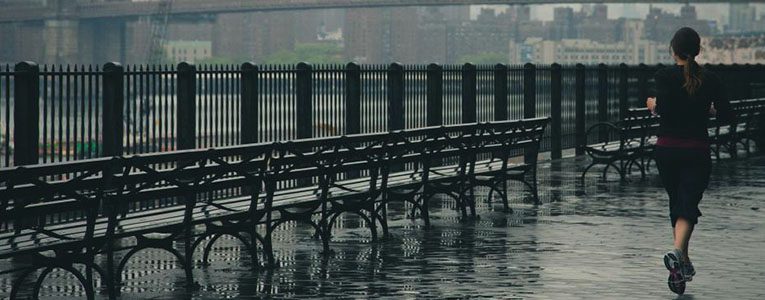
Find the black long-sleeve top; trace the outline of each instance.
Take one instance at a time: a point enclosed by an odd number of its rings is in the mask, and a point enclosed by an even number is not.
[[[734,116],[724,85],[717,75],[702,68],[702,84],[694,95],[690,95],[683,86],[685,81],[682,66],[677,65],[659,70],[655,75],[656,86],[655,84],[656,107],[655,112],[660,115],[660,127],[658,133],[659,137],[666,137],[708,140],[708,131],[710,116],[710,107],[713,103],[717,113],[717,119],[724,122],[731,121]]]

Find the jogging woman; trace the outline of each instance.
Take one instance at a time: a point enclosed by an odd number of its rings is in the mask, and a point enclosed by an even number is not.
[[[664,255],[664,264],[670,272],[668,283],[671,290],[679,295],[685,291],[685,281],[691,281],[695,274],[695,270],[689,256],[689,240],[701,214],[698,205],[708,184],[711,172],[710,144],[707,130],[710,115],[716,115],[717,119],[724,122],[732,119],[733,114],[722,83],[719,77],[700,66],[695,60],[700,52],[700,37],[696,31],[688,27],[677,30],[670,45],[676,65],[660,70],[655,74],[656,88],[656,97],[647,99],[647,108],[661,117],[655,154],[656,161],[662,182],[669,196],[669,210],[674,239],[674,250]]]

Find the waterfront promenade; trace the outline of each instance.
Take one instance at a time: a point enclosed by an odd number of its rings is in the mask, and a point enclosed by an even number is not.
[[[459,222],[458,212],[449,207],[453,201],[435,202],[431,215],[433,228],[423,229],[421,221],[402,220],[403,213],[392,213],[396,218],[390,220],[392,237],[370,245],[368,229],[359,227],[358,220],[348,217],[334,234],[331,256],[322,259],[320,242],[311,238],[311,231],[303,225],[289,226],[277,232],[274,241],[279,267],[273,270],[251,271],[246,252],[233,238],[218,243],[210,259],[212,265],[193,269],[200,288],[188,295],[183,285],[183,271],[168,253],[148,250],[132,258],[123,276],[122,299],[315,298],[347,298],[390,297],[407,299],[426,298],[563,299],[674,299],[675,295],[666,288],[666,271],[661,262],[661,256],[671,244],[665,195],[659,185],[655,167],[645,182],[633,175],[630,182],[601,181],[593,171],[583,186],[575,179],[586,162],[580,157],[539,164],[541,205],[534,206],[517,194],[511,195],[513,214],[503,214],[499,204],[485,203],[486,192],[479,193],[478,221]],[[704,213],[690,249],[698,272],[683,299],[763,299],[765,291],[761,284],[765,267],[760,251],[765,247],[764,232],[765,156],[715,162],[712,183],[700,207]],[[84,294],[72,276],[54,272],[45,283],[40,295],[46,299],[67,299]],[[10,277],[0,277],[0,299],[7,299],[10,287]],[[198,252],[194,258],[199,264],[202,255]],[[510,190],[520,191],[522,187],[513,185]]]

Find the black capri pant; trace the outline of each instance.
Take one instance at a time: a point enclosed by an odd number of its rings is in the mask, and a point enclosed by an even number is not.
[[[655,153],[656,163],[664,186],[669,196],[670,219],[674,228],[677,220],[681,217],[687,220],[692,224],[697,224],[699,218],[702,214],[698,207],[704,192],[708,186],[711,173],[711,157],[708,149],[694,148],[684,148],[656,147]]]

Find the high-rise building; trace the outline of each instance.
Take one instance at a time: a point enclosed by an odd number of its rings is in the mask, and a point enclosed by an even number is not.
[[[686,20],[696,20],[697,18],[697,14],[696,9],[694,6],[688,5],[684,5],[686,6],[681,7],[680,14],[680,18]]]
[[[418,50],[424,48],[420,43],[419,13],[418,10],[407,8],[390,8],[391,11],[389,20],[390,32],[387,44],[389,44],[389,51],[386,55],[387,62],[414,63],[419,63],[418,56]]]
[[[520,22],[531,21],[531,7],[527,5],[526,5],[515,6],[516,10],[516,20]]]
[[[419,18],[418,11],[410,8],[386,8],[382,9],[370,8],[355,8],[346,10],[345,26],[344,31],[345,54],[348,59],[363,63],[387,63],[395,61],[402,62],[414,62],[417,57],[417,48],[423,46],[418,42],[419,32],[418,22]]]
[[[622,18],[633,19],[642,18],[643,16],[640,11],[639,8],[639,4],[631,3],[633,4],[620,4],[615,12],[616,14]]]
[[[443,15],[445,21],[466,22],[470,20],[470,6],[466,5],[460,6],[454,6],[436,7]]]
[[[505,53],[507,50],[507,41],[511,39],[512,18],[508,12],[503,12],[498,14],[492,9],[482,9],[474,21],[463,23],[457,23],[453,22],[447,23],[447,49],[446,58],[448,62],[455,62],[468,55],[484,53]]]
[[[288,51],[293,50],[296,42],[296,19],[295,12],[287,11],[283,12],[263,12],[228,14],[222,14],[217,17],[211,38],[214,56],[235,59],[245,59],[259,61],[279,51]]]
[[[596,4],[593,8],[592,18],[595,20],[602,21],[608,20],[608,5],[604,4]]]
[[[577,38],[584,39],[605,43],[615,42],[619,35],[619,31],[617,27],[618,23],[616,20],[608,19],[608,6],[603,4],[599,4],[582,10],[578,15],[577,22]]]
[[[345,56],[351,60],[362,63],[369,62],[378,62],[382,60],[383,56],[382,52],[383,44],[382,40],[383,34],[383,17],[381,13],[375,13],[372,9],[364,8],[346,9],[344,33],[343,34],[345,46]]]
[[[702,36],[715,33],[716,25],[712,22],[698,19],[694,6],[687,5],[681,9],[681,14],[677,15],[672,13],[666,12],[659,8],[652,7],[645,19],[645,34],[647,39],[660,42],[668,43],[676,31],[682,27],[690,27],[694,29]]]
[[[573,8],[569,7],[556,7],[554,10],[554,18],[550,25],[550,29],[549,38],[555,40],[567,39],[576,37],[576,21],[574,16],[574,12]]]
[[[622,30],[621,35],[619,40],[625,42],[632,42],[642,40],[646,38],[644,34],[645,30],[645,24],[643,20],[631,19],[620,19],[620,26]]]
[[[746,32],[754,30],[754,24],[756,20],[756,8],[747,3],[730,3],[729,10],[729,23],[726,31],[735,33],[738,32]]]

